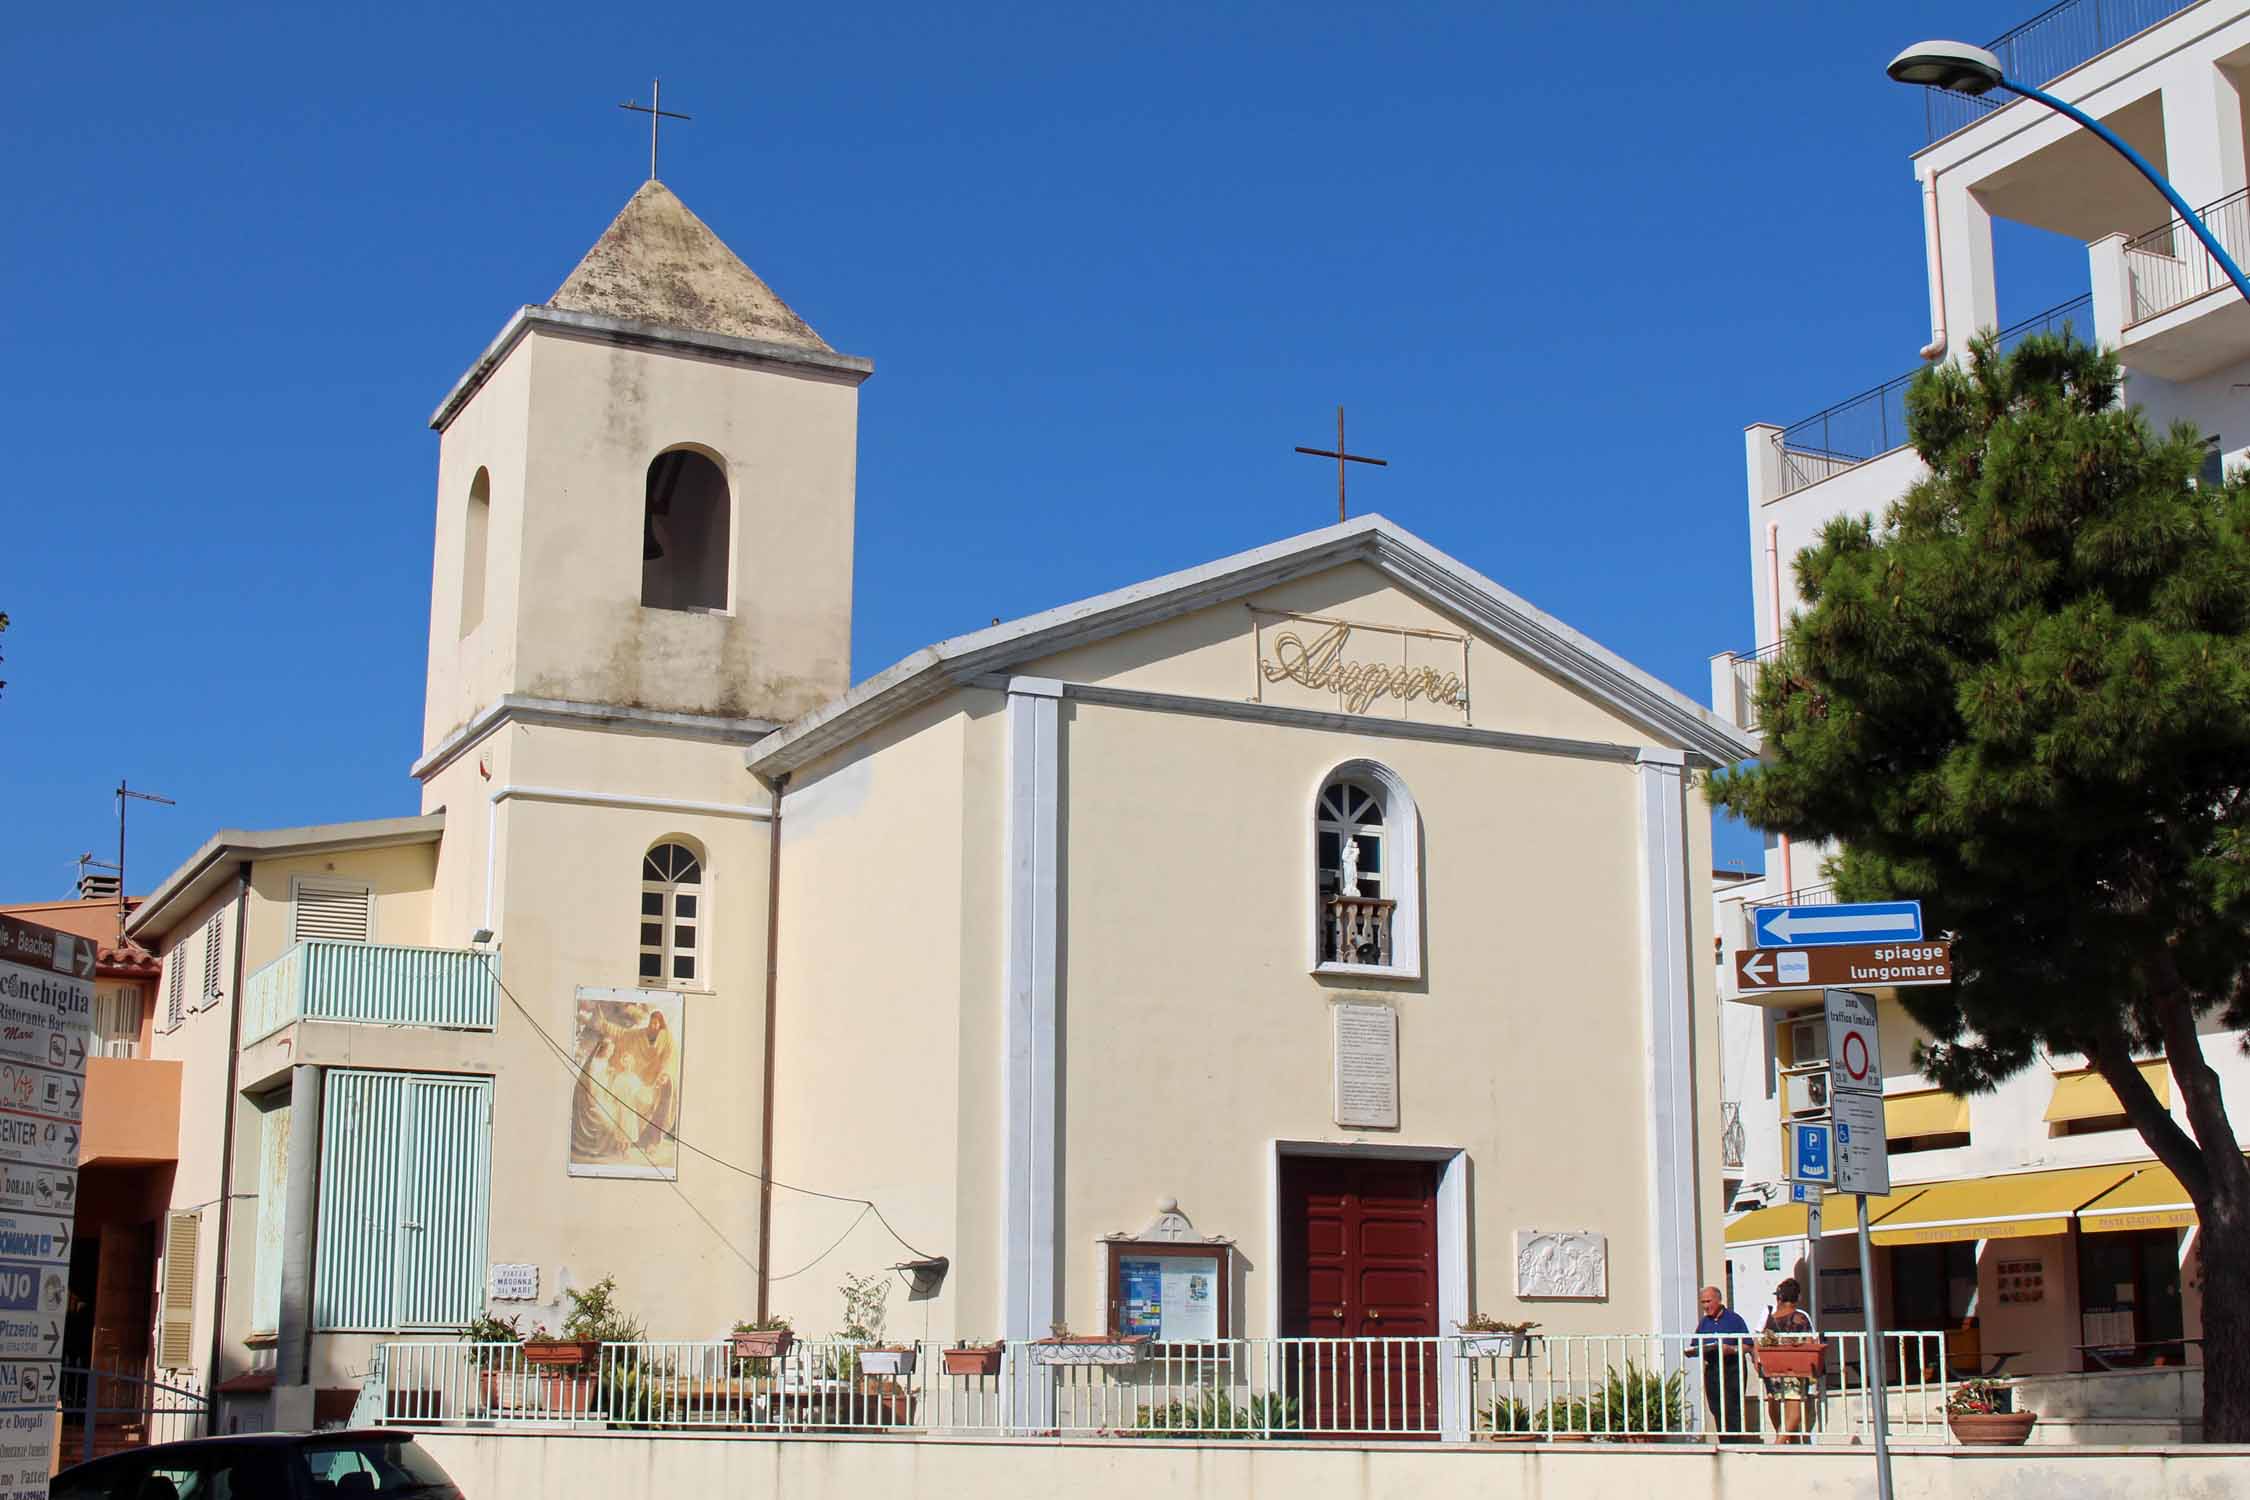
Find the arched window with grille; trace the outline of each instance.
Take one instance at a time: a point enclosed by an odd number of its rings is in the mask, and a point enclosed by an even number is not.
[[[702,988],[706,956],[701,938],[705,880],[704,861],[699,850],[686,842],[673,840],[657,843],[645,853],[642,876],[638,980],[646,988]]]
[[[1315,801],[1313,838],[1314,967],[1418,977],[1421,969],[1419,813],[1401,778],[1389,768],[1373,761],[1352,761],[1336,768],[1320,784]]]

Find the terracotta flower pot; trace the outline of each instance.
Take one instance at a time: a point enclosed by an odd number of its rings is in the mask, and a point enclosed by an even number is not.
[[[2037,1413],[2024,1411],[1993,1413],[1948,1413],[1948,1423],[1957,1441],[1964,1445],[1991,1446],[2019,1446],[2025,1444],[2037,1420]]]
[[[1800,1344],[1759,1345],[1753,1347],[1753,1355],[1760,1373],[1769,1378],[1794,1378],[1817,1379],[1824,1375],[1826,1347],[1822,1342],[1808,1342]]]
[[[525,1342],[522,1347],[525,1360],[533,1366],[575,1366],[589,1363],[598,1357],[599,1345],[591,1341],[542,1340]]]
[[[943,1350],[943,1370],[947,1376],[992,1376],[1000,1373],[1003,1345],[995,1343],[990,1345],[950,1348]]]
[[[795,1339],[793,1330],[786,1328],[756,1330],[741,1330],[731,1333],[729,1339],[732,1354],[737,1358],[774,1358],[786,1356],[793,1347]]]

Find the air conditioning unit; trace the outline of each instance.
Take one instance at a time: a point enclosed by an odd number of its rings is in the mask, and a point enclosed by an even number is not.
[[[1787,1057],[1784,1067],[1803,1067],[1817,1064],[1824,1065],[1829,1061],[1825,1017],[1821,1013],[1789,1020],[1784,1023]]]
[[[1828,1068],[1820,1068],[1783,1074],[1784,1112],[1790,1118],[1824,1115],[1830,1110],[1830,1078]]]

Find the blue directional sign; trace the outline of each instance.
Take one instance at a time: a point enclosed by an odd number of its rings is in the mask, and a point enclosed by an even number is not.
[[[1919,941],[1924,935],[1921,905],[1916,901],[1754,908],[1754,943],[1760,947],[1798,947]]]
[[[1833,1181],[1834,1159],[1831,1127],[1825,1123],[1793,1123],[1788,1126],[1787,1156],[1788,1176],[1793,1181],[1825,1184]]]

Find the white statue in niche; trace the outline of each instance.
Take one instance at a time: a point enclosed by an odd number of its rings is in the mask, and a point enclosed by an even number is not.
[[[1360,847],[1357,838],[1346,838],[1341,855],[1338,894],[1345,897],[1357,897],[1361,894],[1359,880]]]

